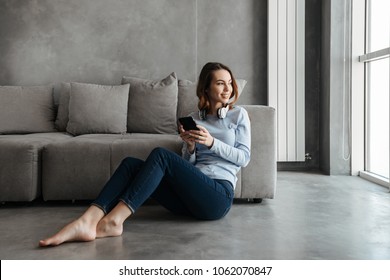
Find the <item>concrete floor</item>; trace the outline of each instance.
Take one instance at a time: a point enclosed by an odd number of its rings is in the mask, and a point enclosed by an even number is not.
[[[390,259],[390,194],[388,189],[368,182],[358,177],[342,176],[326,176],[312,173],[278,172],[277,197],[273,200],[265,200],[260,204],[236,202],[230,212],[223,220],[208,222],[195,220],[174,216],[157,205],[145,205],[130,219],[125,223],[124,233],[121,237],[101,239],[85,243],[68,243],[57,247],[42,249],[37,247],[38,240],[51,234],[82,213],[87,205],[57,203],[21,205],[6,204],[0,207],[0,259],[167,259],[266,259],[271,260],[310,259],[352,259]]]

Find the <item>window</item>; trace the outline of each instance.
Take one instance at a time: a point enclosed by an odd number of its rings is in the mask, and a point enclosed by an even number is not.
[[[390,31],[390,17],[389,13],[390,9],[390,0],[366,0],[366,11],[367,15],[366,20],[367,33],[366,42],[367,52],[370,53],[384,49],[388,48],[390,45],[389,41]]]
[[[366,0],[366,12],[365,53],[359,57],[359,61],[365,64],[365,165],[363,177],[374,177],[384,185],[388,185],[389,179],[390,162],[389,139],[389,113],[390,103],[389,99],[390,91],[390,87],[389,83],[390,77],[390,60],[389,56],[390,52],[390,0]]]

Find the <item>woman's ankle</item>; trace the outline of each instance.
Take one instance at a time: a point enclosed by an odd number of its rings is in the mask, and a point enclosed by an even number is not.
[[[83,214],[83,215],[79,217],[79,220],[85,223],[96,226],[99,222],[101,220],[105,217],[105,214],[102,209],[94,205],[91,205]]]
[[[110,237],[119,236],[122,234],[123,230],[123,223],[121,222],[117,219],[110,219],[112,218],[106,216],[101,220],[99,222],[96,228],[96,236],[97,238]]]
[[[97,226],[96,230],[96,234],[98,238],[112,236],[118,236],[122,234],[123,230],[123,223],[132,213],[130,209],[127,205],[120,201],[106,216],[100,220]]]

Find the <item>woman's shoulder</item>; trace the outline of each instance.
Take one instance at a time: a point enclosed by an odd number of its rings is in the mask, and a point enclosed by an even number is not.
[[[238,105],[234,106],[231,110],[232,115],[234,115],[238,118],[242,118],[242,117],[246,118],[248,116],[248,112],[247,111],[244,107],[240,106],[236,106]]]
[[[247,110],[243,107],[238,105],[234,105],[232,109],[232,111],[236,111],[240,113],[247,113]]]

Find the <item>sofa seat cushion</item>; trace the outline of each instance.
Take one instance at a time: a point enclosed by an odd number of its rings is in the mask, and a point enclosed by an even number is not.
[[[152,149],[158,146],[163,147],[179,152],[181,151],[182,142],[178,135],[150,134],[126,134],[122,135],[108,134],[89,134],[79,136],[57,143],[52,143],[46,146],[43,152],[43,159],[42,190],[44,200],[91,200],[95,198],[113,173],[119,164],[125,157],[130,156],[145,159]]]
[[[43,133],[20,135],[0,135],[0,201],[32,201],[40,195],[41,191],[40,187],[41,177],[41,155],[43,147],[48,144],[54,142],[62,141],[72,137],[64,133],[54,132],[52,133]]]
[[[111,163],[111,172],[113,173],[125,157],[135,157],[140,159],[145,160],[153,149],[158,147],[162,147],[175,152],[181,155],[181,151],[183,143],[179,136],[175,135],[161,134],[147,134],[135,133],[133,134],[128,134],[121,138],[115,141],[112,146]]]
[[[95,136],[89,135],[82,135],[86,137],[76,137],[60,143],[53,143],[46,146],[43,153],[42,195],[44,200],[78,200],[93,199],[97,193],[97,189],[110,177],[110,152],[111,144],[119,135],[109,134],[105,135],[97,134]]]

